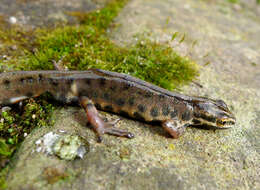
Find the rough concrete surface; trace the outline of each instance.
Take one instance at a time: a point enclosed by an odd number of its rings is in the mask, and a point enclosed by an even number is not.
[[[68,15],[67,13],[73,11],[82,11],[86,12],[97,8],[97,4],[96,4],[89,0],[72,0],[68,1],[64,0],[9,0],[1,0],[0,12],[1,16],[4,16],[5,20],[10,22],[12,24],[18,24],[25,27],[30,28],[40,27],[53,26],[52,27],[58,24],[73,23],[77,22],[76,19]]]
[[[236,116],[238,123],[230,130],[206,130],[194,128],[188,128],[185,134],[178,140],[171,139],[159,126],[151,126],[144,123],[126,119],[122,117],[102,112],[103,115],[109,119],[122,118],[118,126],[134,133],[136,137],[130,140],[106,135],[103,143],[97,143],[94,132],[86,126],[86,121],[83,110],[76,108],[66,108],[56,111],[55,118],[56,122],[54,127],[37,129],[26,138],[16,155],[13,163],[13,167],[7,178],[10,189],[260,189],[260,34],[260,20],[258,11],[243,4],[234,5],[224,1],[199,0],[161,0],[131,0],[116,19],[120,26],[111,31],[110,35],[113,40],[124,45],[135,42],[134,35],[138,33],[148,33],[152,39],[163,42],[171,39],[172,34],[177,31],[186,36],[184,42],[180,44],[176,40],[172,42],[173,48],[177,50],[183,55],[188,55],[194,60],[201,65],[201,74],[197,81],[201,84],[203,88],[193,84],[183,87],[183,92],[190,95],[198,95],[225,100]],[[57,132],[61,129],[68,133],[80,135],[88,141],[88,151],[83,159],[77,159],[73,161],[64,161],[55,156],[35,152],[35,141],[50,131]]]

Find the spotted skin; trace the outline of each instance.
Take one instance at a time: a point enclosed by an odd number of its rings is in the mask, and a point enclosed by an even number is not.
[[[64,103],[69,103],[73,101],[78,101],[85,111],[88,119],[94,127],[100,139],[104,133],[131,138],[129,137],[134,137],[131,133],[109,126],[99,118],[96,108],[102,110],[120,114],[135,119],[147,122],[160,121],[163,128],[174,138],[178,138],[188,125],[201,125],[206,124],[213,127],[222,128],[235,123],[235,118],[226,105],[222,100],[216,100],[200,97],[193,97],[175,93],[169,91],[128,75],[107,71],[95,69],[84,71],[20,71],[0,74],[0,106],[3,106],[15,103],[31,97],[36,97],[46,92],[51,93],[55,99]]]

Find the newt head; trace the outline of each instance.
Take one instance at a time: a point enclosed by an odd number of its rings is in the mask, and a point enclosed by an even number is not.
[[[236,120],[234,116],[230,111],[227,106],[225,102],[221,100],[215,100],[204,98],[197,98],[199,99],[192,100],[194,114],[193,112],[194,119],[193,117],[193,125],[205,125],[212,126],[218,128],[228,128],[235,124]]]

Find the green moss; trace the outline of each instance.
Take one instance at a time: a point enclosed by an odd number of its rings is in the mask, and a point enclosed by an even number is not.
[[[0,178],[0,189],[3,189],[5,186],[5,177],[9,169],[7,165],[14,152],[19,146],[26,136],[36,127],[40,127],[52,125],[52,123],[49,119],[52,113],[54,107],[45,100],[41,98],[35,100],[31,99],[24,102],[24,107],[19,109],[20,110],[13,109],[9,111],[2,112],[0,119]]]
[[[239,3],[239,0],[228,0],[228,2],[233,3]]]
[[[1,169],[0,176],[0,189],[4,189],[8,187],[7,186],[5,179],[7,174],[9,170],[9,167],[4,168],[2,171]]]
[[[35,99],[31,99],[24,102],[25,106],[19,110],[13,109],[9,111],[5,111],[1,113],[0,120],[0,158],[2,158],[10,156],[17,146],[26,136],[26,134],[29,134],[35,127],[44,126],[50,125],[50,121],[48,119],[51,114],[53,110],[53,106],[45,100],[41,99],[33,100]]]
[[[25,56],[27,51],[32,51],[35,45],[34,42],[34,32],[30,30],[24,30],[18,26],[14,26],[12,27],[4,20],[2,16],[0,16],[0,44],[1,42],[0,49],[1,54],[0,57],[0,72],[14,70],[18,70],[17,63]]]
[[[237,0],[228,0],[228,2],[233,3],[239,3],[241,1]],[[260,0],[256,0],[256,3],[259,4],[260,4]]]
[[[39,39],[40,46],[34,54],[30,54],[24,61],[24,63],[20,64],[22,70],[53,69],[52,61],[58,61],[62,58],[62,62],[72,70],[85,70],[91,68],[99,68],[129,74],[158,85],[168,89],[172,89],[184,83],[192,80],[197,74],[197,70],[194,63],[193,63],[187,58],[179,56],[168,44],[160,44],[144,39],[139,40],[136,45],[129,48],[121,47],[113,43],[102,33],[93,26],[81,26],[77,27],[65,27],[61,29],[57,29],[48,35]]]
[[[34,53],[29,52],[24,59],[21,59],[19,66],[21,70],[32,70],[53,69],[52,61],[58,61],[62,59],[62,63],[72,70],[85,70],[91,68],[99,68],[129,74],[171,90],[192,80],[197,74],[196,66],[187,58],[179,56],[168,44],[161,44],[153,42],[143,37],[136,44],[131,47],[121,47],[110,41],[106,34],[106,29],[123,4],[121,0],[119,5],[115,7],[115,1],[103,9],[89,14],[81,14],[77,12],[70,13],[78,18],[82,24],[78,26],[67,26],[49,31],[38,31],[37,40],[38,47]]]
[[[121,47],[110,41],[106,34],[106,29],[110,26],[113,19],[124,5],[128,1],[114,0],[102,9],[88,13],[72,12],[66,13],[78,18],[81,24],[77,26],[67,26],[54,29],[39,29],[33,32],[33,37],[26,38],[26,33],[22,32],[19,38],[15,38],[16,32],[10,32],[6,40],[9,44],[17,43],[24,49],[23,56],[19,56],[19,60],[15,59],[14,63],[9,62],[9,66],[16,70],[40,70],[53,69],[52,61],[58,61],[62,59],[62,63],[70,69],[77,70],[85,70],[91,68],[98,68],[125,73],[132,75],[160,86],[171,90],[192,80],[197,74],[196,66],[187,58],[179,56],[168,44],[162,44],[156,43],[144,38],[140,39],[137,43],[131,47]],[[16,40],[22,39],[19,43]],[[28,44],[26,48],[24,44]],[[11,37],[13,39],[8,41]]]

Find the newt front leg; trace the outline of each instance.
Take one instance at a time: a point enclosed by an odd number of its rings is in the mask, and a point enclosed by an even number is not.
[[[80,104],[84,109],[86,113],[88,121],[94,128],[94,129],[98,136],[98,141],[101,142],[103,134],[107,134],[124,137],[131,138],[135,137],[134,136],[133,134],[125,130],[119,129],[115,127],[114,126],[115,123],[110,122],[106,122],[100,117],[96,108],[92,101],[88,98],[83,96],[79,98],[79,102]]]
[[[181,122],[176,119],[172,120],[169,120],[162,123],[163,128],[174,138],[176,139],[180,137],[184,132],[186,128],[189,124],[190,123],[185,123]]]

